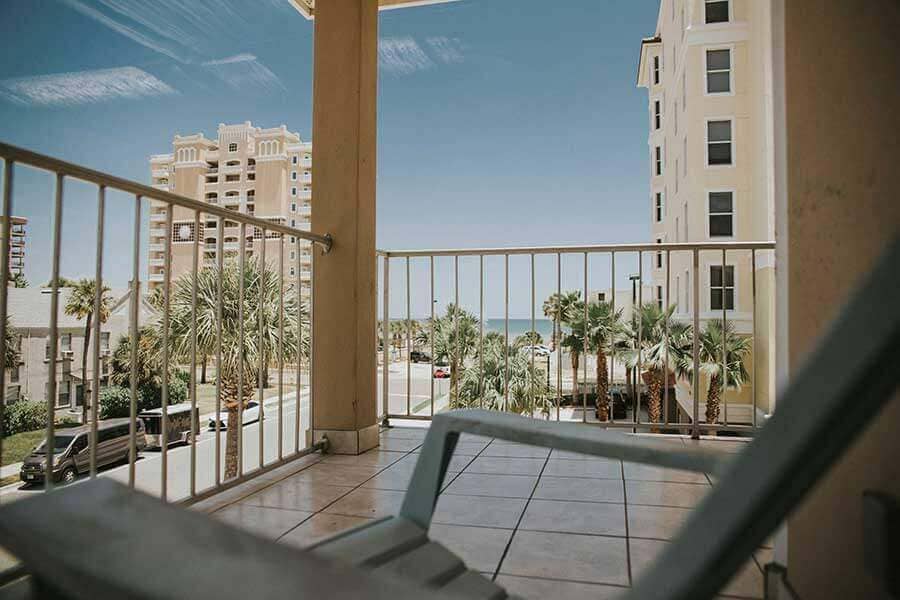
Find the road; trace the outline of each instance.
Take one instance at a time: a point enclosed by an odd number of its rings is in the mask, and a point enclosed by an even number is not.
[[[188,497],[190,493],[191,445],[172,445],[166,453],[167,496],[170,501],[175,501]],[[215,485],[215,432],[206,430],[209,414],[200,418],[201,432],[196,444],[196,490],[200,492]],[[135,484],[137,489],[153,495],[159,495],[161,490],[162,452],[158,450],[143,451],[135,464]],[[266,400],[262,427],[265,465],[278,460],[278,398]],[[260,426],[258,422],[243,426],[242,440],[243,472],[247,473],[259,467],[259,452]],[[282,425],[282,453],[287,457],[294,450],[294,440],[296,405],[294,393],[284,395]],[[25,487],[21,483],[0,488],[0,502],[4,503],[43,492],[41,486]],[[127,463],[102,469],[98,476],[109,477],[128,483],[129,469]],[[300,411],[301,419],[300,430],[302,448],[308,421],[308,391],[301,394]],[[224,470],[226,431],[221,431],[220,436],[220,469]]]

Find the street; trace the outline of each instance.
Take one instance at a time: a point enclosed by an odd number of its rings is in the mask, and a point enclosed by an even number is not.
[[[191,445],[171,445],[166,453],[168,482],[167,487],[167,496],[170,501],[178,501],[190,495]],[[196,444],[196,488],[198,493],[215,485],[215,432],[207,430],[208,415],[200,415],[200,432]],[[146,450],[141,453],[135,464],[135,482],[136,488],[152,495],[159,495],[161,486],[162,452],[158,450]],[[265,464],[269,464],[278,460],[278,397],[266,400],[264,407],[263,439]],[[259,467],[259,444],[260,426],[258,422],[243,426],[242,442],[243,472],[248,473]],[[294,394],[285,394],[283,401],[282,450],[284,457],[294,451],[294,440],[296,405]],[[43,492],[43,486],[26,486],[19,483],[0,488],[0,502],[4,503]],[[127,484],[129,475],[129,467],[126,463],[105,468],[99,471],[98,476],[113,478]],[[308,425],[308,390],[301,393],[300,448],[304,445],[305,430]],[[220,469],[224,470],[226,433],[223,429],[220,434]],[[88,476],[82,475],[78,481],[85,481]]]

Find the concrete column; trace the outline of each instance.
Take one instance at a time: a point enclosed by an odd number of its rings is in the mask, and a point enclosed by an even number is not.
[[[900,116],[894,108],[900,106],[900,55],[896,47],[900,8],[895,0],[871,0],[861,3],[842,0],[797,0],[784,3],[784,23],[786,99],[786,193],[779,211],[782,259],[779,268],[779,290],[786,291],[786,342],[781,342],[791,371],[796,368],[861,277],[900,230],[900,204],[897,200],[897,156],[900,151]],[[788,521],[788,576],[801,598],[834,599],[888,597],[866,568],[863,546],[863,490],[879,490],[900,499],[900,435],[900,394],[896,395],[847,453],[814,488]]]
[[[313,344],[313,436],[327,435],[334,453],[357,454],[378,445],[378,427],[376,423],[376,269],[375,244],[377,41],[377,0],[329,0],[315,4],[313,134],[315,157],[313,161],[314,205],[312,231],[331,234],[335,242],[329,255],[316,257],[313,298],[314,339]]]

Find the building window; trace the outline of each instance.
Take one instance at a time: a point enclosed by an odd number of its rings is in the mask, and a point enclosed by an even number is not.
[[[296,171],[292,171],[291,174],[291,179],[292,181],[296,181],[297,179],[297,173]]]
[[[653,81],[656,86],[660,83],[660,58],[658,55],[653,57]]]
[[[662,151],[661,147],[657,146],[655,148],[655,174],[658,176],[662,175]]]
[[[228,182],[239,182],[240,180],[240,174],[229,174],[231,175],[226,175],[226,177],[225,181]]]
[[[10,375],[10,383],[18,383],[20,379],[20,366],[16,365],[9,369]]]
[[[732,165],[732,121],[728,120],[707,121],[707,141],[708,165]]]
[[[290,206],[290,209],[292,213],[295,213],[297,210],[297,204],[294,202],[292,202]]]
[[[688,141],[686,136],[683,140],[683,146],[682,169],[682,175],[686,178],[688,171],[687,165],[688,163]]]
[[[290,267],[290,276],[295,276],[296,272],[295,267]]]
[[[100,347],[101,351],[110,351],[110,332],[101,332]]]
[[[663,221],[664,209],[663,192],[656,192],[655,197],[655,220],[658,224]]]
[[[656,298],[657,304],[660,309],[663,309],[663,287],[661,286],[656,286]]]
[[[292,250],[290,253],[290,259],[293,260],[296,258],[296,252]]]
[[[296,187],[292,187],[291,190],[291,195],[292,197],[296,197],[297,195],[297,189]]]
[[[230,143],[228,146],[228,151],[229,153],[233,153],[238,151],[238,144],[236,143]]]
[[[722,265],[710,265],[710,310],[723,310],[723,296],[724,298],[724,310],[734,310],[734,291],[735,287],[734,276],[734,265],[726,265],[723,280],[723,269]]]
[[[656,268],[659,269],[663,268],[663,252],[659,250],[656,254]],[[662,244],[663,242],[662,238],[657,238],[656,241],[657,244]]]
[[[733,193],[729,191],[727,192],[710,192],[708,196],[709,233],[710,237],[730,237],[734,235],[734,218]]]
[[[295,154],[293,157],[292,155],[292,163],[293,165],[297,165],[298,163],[298,158]]]
[[[658,100],[654,100],[654,128],[658,131],[661,127],[661,102]]]
[[[60,348],[62,352],[72,352],[72,334],[67,333],[59,335]]]
[[[731,51],[728,49],[706,50],[706,67],[707,93],[712,94],[727,93],[731,93]]]
[[[296,227],[296,221],[295,219],[291,219],[290,223],[292,228]]]
[[[676,275],[676,298],[677,312],[681,312],[681,280],[680,275]]]
[[[712,23],[729,22],[729,0],[705,0],[705,23]]]

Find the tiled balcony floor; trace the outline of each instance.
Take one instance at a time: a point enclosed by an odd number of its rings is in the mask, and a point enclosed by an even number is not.
[[[712,486],[710,478],[691,473],[644,466],[464,435],[457,446],[429,535],[463,558],[467,565],[495,579],[511,593],[529,599],[610,598],[622,593],[676,533],[681,523]],[[398,512],[426,429],[395,428],[382,432],[380,448],[359,456],[327,455],[301,471],[214,513],[217,518],[287,544],[305,547],[349,527]],[[762,548],[722,593],[723,597],[761,598],[764,590],[761,566],[770,560],[771,549]],[[721,440],[696,442],[674,436],[672,444],[705,444],[726,452],[738,452],[744,443]]]

